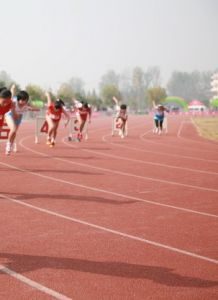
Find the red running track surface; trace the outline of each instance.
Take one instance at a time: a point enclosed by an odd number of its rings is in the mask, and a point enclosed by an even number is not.
[[[0,299],[136,299],[217,299],[218,275],[217,271],[218,255],[217,235],[218,197],[218,143],[205,140],[199,136],[189,117],[171,116],[168,121],[170,133],[159,136],[152,134],[152,118],[131,116],[129,123],[129,134],[128,138],[111,137],[111,119],[107,117],[97,117],[89,129],[89,141],[80,143],[69,143],[66,138],[67,132],[60,127],[56,146],[52,149],[45,145],[45,137],[40,137],[40,144],[34,144],[34,123],[24,123],[19,132],[19,152],[8,157],[4,157],[4,146],[0,144],[0,236],[1,240],[0,253]]]

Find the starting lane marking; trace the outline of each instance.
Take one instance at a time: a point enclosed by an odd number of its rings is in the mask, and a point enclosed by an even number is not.
[[[1,272],[10,276],[23,283],[24,283],[32,288],[51,296],[56,299],[61,300],[72,300],[72,298],[70,298],[51,289],[43,285],[39,284],[39,283],[28,278],[6,267],[2,265],[0,265],[0,272]]]
[[[179,138],[182,130],[183,129],[183,125],[185,121],[183,120],[180,125],[179,129],[177,133],[177,137]]]
[[[142,176],[124,172],[119,171],[115,171],[107,168],[102,168],[93,166],[86,164],[78,163],[56,157],[52,157],[46,154],[32,149],[24,145],[23,146],[23,141],[28,138],[28,136],[20,140],[20,146],[29,151],[48,158],[60,161],[66,162],[71,164],[83,166],[92,168],[100,170],[105,171],[116,174],[124,176],[126,176],[147,180],[158,182],[165,184],[177,185],[180,186],[194,189],[206,191],[218,193],[218,189],[215,189],[198,186],[185,184],[177,182],[166,180],[153,178],[153,177]]]
[[[128,198],[131,199],[155,205],[181,210],[186,212],[199,214],[202,215],[211,217],[215,217],[217,218],[218,216],[213,214],[203,212],[175,206],[152,201],[143,199],[136,197],[128,196],[123,194],[117,193],[112,192],[107,190],[95,188],[83,185],[79,185],[79,187],[82,187],[86,189],[94,190],[100,192],[116,195],[120,197]],[[105,171],[117,174],[119,175],[128,176],[139,178],[141,178],[141,176],[133,175],[133,174],[116,171],[109,169],[92,166],[86,164],[78,163],[56,157],[51,157],[48,155],[44,153],[34,150],[30,149],[30,148],[23,145],[23,141],[29,137],[25,137],[20,141],[20,145],[25,149],[32,152],[48,158],[65,162],[72,164],[88,167],[102,171]],[[72,184],[76,185],[77,184],[71,182],[67,184]],[[192,187],[199,188],[195,186],[190,186],[188,187]],[[218,192],[218,190],[214,190],[212,191]],[[146,179],[143,176],[142,179]],[[200,187],[200,189],[205,189],[201,187]],[[45,175],[40,175],[43,176]]]
[[[158,166],[166,168],[177,169],[191,172],[198,173],[206,174],[211,175],[218,175],[218,172],[208,171],[207,171],[196,169],[181,167],[165,164],[158,163],[146,161],[144,160],[133,159],[116,155],[108,154],[98,151],[91,150],[85,149],[79,149],[85,152],[93,153],[121,160],[123,160],[135,162],[142,164]],[[64,141],[64,144],[68,145],[70,147],[77,149],[76,147],[71,145]]]
[[[204,216],[218,218],[218,215],[213,214],[205,212],[193,210],[192,209],[184,208],[172,205],[162,203],[144,199],[137,197],[135,197],[124,194],[117,193],[103,189],[92,187],[86,185],[78,184],[49,176],[45,175],[19,168],[13,165],[6,164],[2,162],[0,162],[3,165],[13,169],[17,169],[17,170],[31,174],[35,176],[41,177],[50,180],[60,182],[81,188],[93,191],[95,191],[120,197],[125,198],[136,201],[146,203],[153,205],[160,206],[173,209],[179,210],[185,212],[196,214]],[[44,153],[37,151],[31,149],[23,145],[21,142],[22,141],[27,138],[24,138],[20,141],[20,145],[25,149],[33,153],[35,153],[48,158],[74,164],[74,162],[71,162],[67,160],[55,157],[52,157]]]
[[[131,147],[124,145],[119,144],[112,142],[107,141],[106,137],[108,137],[111,135],[109,134],[102,136],[102,139],[105,143],[115,145],[115,146],[123,148],[140,152],[147,153],[157,154],[157,155],[173,157],[180,158],[190,159],[192,160],[208,162],[215,164],[218,164],[218,161],[216,160],[211,160],[200,158],[193,157],[191,156],[187,156],[175,154],[169,154],[162,152],[154,151],[150,151],[148,150]],[[143,136],[147,133],[143,133],[145,134],[140,135],[140,139],[143,141],[144,141]]]
[[[50,215],[64,219],[70,221],[80,224],[103,231],[120,236],[147,244],[160,248],[169,250],[169,251],[181,254],[188,256],[205,261],[215,264],[218,264],[218,260],[208,257],[204,256],[188,251],[174,247],[164,244],[150,240],[146,239],[119,231],[102,226],[98,225],[75,218],[64,215],[50,210],[46,209],[30,204],[24,202],[4,195],[0,194],[0,198],[1,197],[10,201],[30,208]]]

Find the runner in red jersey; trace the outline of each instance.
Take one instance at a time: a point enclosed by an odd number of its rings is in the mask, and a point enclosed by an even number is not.
[[[66,116],[67,120],[65,124],[66,127],[68,123],[70,119],[70,118],[68,114],[65,110],[64,107],[64,103],[61,99],[57,99],[54,103],[52,102],[51,97],[49,93],[46,93],[47,101],[48,105],[48,109],[46,115],[46,120],[48,124],[48,129],[47,144],[51,147],[53,147],[55,144],[55,139],[57,134],[57,130],[63,113]]]
[[[84,127],[87,121],[90,123],[91,123],[91,115],[92,113],[90,105],[87,103],[82,101],[80,102],[76,102],[75,100],[75,106],[76,116],[79,123],[79,131],[77,137],[78,141],[81,141],[83,135],[82,135]],[[88,119],[90,120],[87,120]]]
[[[12,99],[12,96],[11,91],[6,88],[1,88],[0,91],[0,130],[3,125],[4,121],[4,116],[9,110],[13,109],[13,103],[11,97]]]

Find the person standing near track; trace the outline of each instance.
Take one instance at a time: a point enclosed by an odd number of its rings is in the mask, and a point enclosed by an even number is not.
[[[54,147],[57,134],[57,130],[59,125],[60,119],[61,121],[62,114],[64,114],[66,118],[65,127],[66,127],[70,120],[70,116],[68,114],[65,110],[64,106],[64,102],[60,99],[57,99],[53,104],[50,93],[47,92],[46,95],[47,99],[47,103],[48,107],[46,115],[46,119],[48,126],[48,130],[47,143],[50,147]]]
[[[164,106],[159,104],[160,105],[156,105],[154,101],[153,102],[153,107],[155,112],[154,117],[155,126],[154,133],[156,133],[160,135],[162,132],[163,128],[163,124],[165,116],[165,111],[168,112],[170,111],[165,107]]]
[[[7,124],[10,130],[8,140],[6,146],[6,155],[10,155],[12,147],[13,146],[14,153],[15,152],[17,152],[17,146],[15,140],[19,127],[22,122],[23,116],[25,112],[30,111],[39,111],[39,109],[35,107],[33,107],[28,104],[29,98],[29,94],[25,91],[24,90],[19,92],[16,97],[14,97],[15,87],[14,85],[12,90],[13,102],[13,109],[6,113],[5,118]]]

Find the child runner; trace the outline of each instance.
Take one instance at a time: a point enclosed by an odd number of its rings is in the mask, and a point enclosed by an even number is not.
[[[169,112],[169,110],[165,107],[164,106],[159,104],[160,105],[156,105],[154,101],[153,103],[153,105],[155,112],[154,119],[155,125],[156,129],[155,127],[154,133],[161,134],[163,129],[163,120],[164,122],[165,113],[163,112]]]
[[[82,140],[83,134],[83,130],[88,118],[88,122],[91,123],[91,117],[92,113],[90,105],[86,102],[83,101],[79,102],[76,100],[74,100],[75,106],[76,116],[79,123],[79,131],[77,135],[77,140],[80,141]]]
[[[4,87],[2,88],[0,88],[0,130],[4,123],[4,117],[7,112],[12,109],[13,111],[13,103],[11,97],[12,99],[12,95],[11,91]]]
[[[120,107],[120,111],[119,111],[116,119],[117,125],[120,129],[120,134],[121,138],[124,138],[125,136],[126,127],[126,123],[128,118],[127,111],[127,105],[123,104]]]
[[[121,138],[123,138],[125,137],[126,127],[126,123],[128,118],[127,109],[127,105],[125,104],[121,104],[119,107],[119,102],[114,96],[113,99],[116,105],[116,107],[115,107],[117,112],[115,121],[116,123],[116,127],[120,129],[120,133]]]
[[[23,116],[26,111],[39,111],[39,109],[35,107],[33,107],[28,104],[29,98],[29,94],[25,91],[23,90],[18,93],[16,97],[14,97],[13,102],[14,106],[12,111],[11,109],[5,116],[6,122],[10,130],[8,140],[6,146],[6,155],[10,155],[12,147],[13,146],[14,153],[15,152],[17,152],[17,146],[15,141],[17,133],[19,127],[22,122]],[[12,96],[14,96],[14,89],[12,89]]]
[[[61,119],[62,113],[66,116],[67,119],[65,123],[65,125],[66,127],[70,120],[70,118],[68,114],[65,110],[64,106],[64,102],[60,99],[58,99],[53,103],[51,99],[50,93],[47,92],[46,95],[47,99],[48,109],[46,115],[46,120],[48,125],[48,129],[47,144],[48,145],[52,148],[55,144],[55,140],[57,133],[58,126]]]

